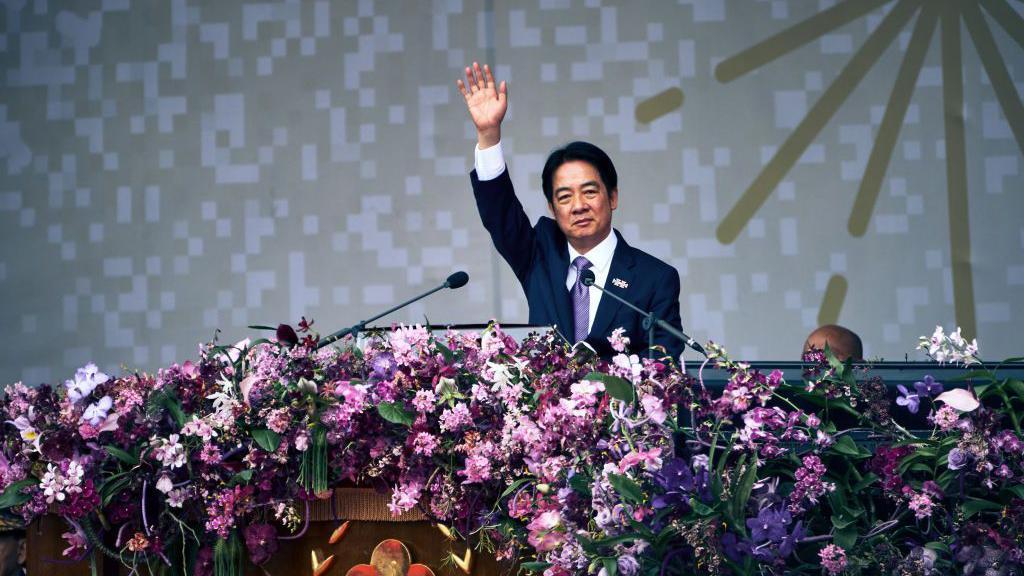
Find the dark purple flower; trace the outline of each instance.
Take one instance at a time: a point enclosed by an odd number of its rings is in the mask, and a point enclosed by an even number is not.
[[[897,405],[906,407],[911,413],[915,414],[918,412],[920,403],[920,398],[917,392],[911,393],[904,385],[900,384],[896,386],[902,395],[896,399]]]
[[[917,393],[921,398],[930,397],[934,397],[943,392],[943,385],[939,382],[935,381],[931,375],[925,375],[922,381],[915,382],[914,386]]]
[[[682,459],[674,458],[664,464],[654,479],[657,484],[663,491],[654,498],[653,505],[655,509],[660,509],[674,506],[680,508],[680,512],[684,514],[689,511],[689,498],[694,489],[694,479],[688,463]]]
[[[746,524],[751,534],[751,539],[756,545],[768,541],[775,543],[781,542],[787,533],[787,526],[792,522],[792,517],[788,510],[774,507],[765,507],[759,512],[757,517],[747,519]]]
[[[957,448],[953,448],[948,455],[948,466],[950,470],[957,470],[962,468],[969,462],[969,454],[964,450]]]
[[[254,564],[261,565],[271,558],[278,551],[278,541],[275,528],[269,524],[263,523],[251,524],[244,529],[244,538],[246,546],[249,552],[250,558]]]
[[[943,491],[939,485],[933,480],[926,480],[922,486],[922,492],[938,500],[942,500],[945,496]]]
[[[372,373],[370,379],[381,380],[390,380],[394,377],[394,373],[397,368],[397,363],[394,356],[390,352],[385,352],[374,357],[371,364]]]
[[[193,571],[193,576],[213,576],[214,572],[214,559],[213,548],[206,546],[199,550],[197,554]]]
[[[751,549],[749,542],[739,539],[736,535],[731,532],[726,532],[721,538],[721,545],[726,557],[735,562],[742,562],[744,556],[750,555]]]
[[[793,531],[789,534],[785,536],[779,546],[779,555],[784,558],[789,556],[793,551],[796,545],[805,535],[805,531],[803,527],[802,521],[798,521],[794,527]]]
[[[279,342],[288,346],[295,346],[299,341],[298,335],[290,325],[284,324],[279,324],[276,331],[276,337]]]

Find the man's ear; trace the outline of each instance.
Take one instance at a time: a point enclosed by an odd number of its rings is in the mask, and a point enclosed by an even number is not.
[[[611,210],[617,209],[618,199],[618,189],[616,188],[610,192],[610,204]]]
[[[549,201],[547,204],[549,211],[549,212],[552,217],[556,217],[554,206],[552,201]]]
[[[27,561],[27,538],[22,538],[18,540],[17,560],[19,565],[23,566]]]

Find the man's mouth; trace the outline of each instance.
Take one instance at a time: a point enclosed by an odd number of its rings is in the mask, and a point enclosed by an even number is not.
[[[592,223],[593,219],[588,218],[584,218],[573,222],[573,226],[586,226]]]

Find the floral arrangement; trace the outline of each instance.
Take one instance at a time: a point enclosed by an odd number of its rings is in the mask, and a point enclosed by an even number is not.
[[[929,378],[901,390],[894,409],[926,414],[932,430],[922,436],[903,429],[893,417],[893,398],[882,381],[824,351],[810,351],[799,381],[787,381],[778,370],[766,375],[730,358],[722,347],[709,343],[709,362],[728,370],[731,379],[718,395],[670,363],[620,353],[609,362],[563,345],[554,334],[532,334],[520,343],[494,326],[480,334],[434,334],[421,327],[400,327],[358,345],[318,349],[318,338],[304,318],[297,330],[282,324],[273,338],[229,346],[203,345],[198,360],[158,371],[111,377],[87,365],[61,386],[12,384],[0,404],[0,508],[30,521],[45,513],[60,514],[68,523],[66,555],[76,559],[103,554],[146,574],[241,574],[245,557],[259,565],[273,556],[281,540],[301,537],[309,521],[309,503],[343,484],[373,486],[388,494],[394,515],[416,508],[450,534],[525,570],[550,576],[668,574],[1013,574],[1024,570],[1024,452],[1018,412],[1024,402],[1024,383],[984,370],[965,373],[966,386],[952,387]],[[937,361],[977,365],[977,344],[940,328],[921,345]],[[619,330],[610,338],[615,349],[624,352],[628,343]]]

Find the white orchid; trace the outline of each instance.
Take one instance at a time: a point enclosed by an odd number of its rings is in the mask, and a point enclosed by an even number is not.
[[[108,413],[112,406],[112,399],[108,394],[98,401],[89,405],[82,414],[81,421],[88,421],[91,426],[96,426],[107,419]]]
[[[946,334],[941,325],[937,327],[931,337],[922,336],[917,348],[925,350],[929,357],[940,363],[961,363],[965,366],[981,362],[977,357],[978,351],[977,339],[972,339],[969,343],[962,335],[962,329],[958,326],[956,331]]]
[[[65,385],[67,389],[68,396],[73,403],[77,403],[83,398],[87,397],[97,386],[106,382],[109,380],[109,376],[99,371],[95,364],[90,363],[85,366],[77,370],[74,379],[65,381]]]

